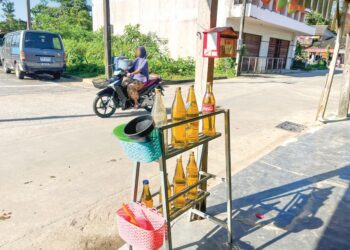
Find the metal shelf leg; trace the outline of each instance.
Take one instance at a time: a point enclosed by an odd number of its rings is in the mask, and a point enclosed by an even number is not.
[[[231,179],[231,157],[230,136],[230,112],[228,109],[225,113],[225,139],[226,169],[226,183],[227,205],[227,223],[228,239],[228,243],[231,244],[233,243],[232,220],[232,200]]]
[[[163,216],[166,220],[167,226],[165,236],[165,249],[170,250],[172,249],[171,225],[169,206],[168,198],[167,181],[167,177],[166,160],[164,156],[165,148],[163,131],[160,131],[160,140],[162,147],[162,152],[163,152],[162,156],[159,161],[160,165],[161,189],[162,200]]]
[[[137,197],[138,189],[139,178],[140,162],[135,162],[134,165],[132,183],[133,181],[132,186],[131,201],[135,202],[137,201]]]
[[[208,172],[208,143],[205,143],[199,147],[198,163],[199,171]],[[195,208],[204,213],[206,212],[206,199],[204,199],[203,202],[202,202],[196,206],[197,207]],[[203,218],[195,214],[190,213],[190,221],[203,219]],[[204,191],[207,191],[207,184],[205,181],[202,185],[201,183],[200,189]],[[199,179],[205,178],[204,177],[206,176],[201,176],[200,174]]]
[[[132,180],[132,185],[131,200],[132,202],[136,202],[137,200],[138,188],[139,178],[140,162],[135,162],[134,164]],[[132,246],[129,246],[129,250],[132,250]]]

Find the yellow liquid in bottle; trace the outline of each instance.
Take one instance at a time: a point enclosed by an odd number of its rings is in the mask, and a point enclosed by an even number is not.
[[[172,108],[172,121],[173,123],[185,120],[186,118],[186,111],[184,103],[182,97],[181,92],[181,88],[177,88],[175,97]],[[172,128],[172,146],[175,148],[182,148],[186,147],[187,143],[186,138],[186,124],[178,126]]]
[[[188,164],[186,168],[187,174],[187,180],[186,178],[187,183],[187,187],[188,187],[198,182],[198,170],[194,155],[194,152],[191,152],[190,157]],[[189,191],[187,194],[188,199],[190,200],[194,200],[197,198],[198,194],[198,188],[197,186],[193,188],[189,190]]]
[[[186,202],[185,193],[174,200],[174,207],[177,208],[181,208],[185,206]],[[186,188],[186,181],[184,180],[182,181],[176,181],[176,183],[174,183],[174,192],[175,194],[180,192],[181,191]]]
[[[143,190],[141,198],[141,203],[145,205],[145,206],[149,208],[153,208],[153,201],[150,190],[149,185],[149,184],[148,180],[144,180],[143,183]]]
[[[174,183],[174,194],[176,194],[186,188],[186,180],[183,168],[182,161],[182,157],[180,156],[177,161],[174,178],[173,185]],[[174,200],[174,207],[176,208],[180,208],[184,207],[186,203],[186,198],[184,193]]]

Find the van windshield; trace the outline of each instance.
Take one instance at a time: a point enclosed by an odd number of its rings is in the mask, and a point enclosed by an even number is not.
[[[61,41],[59,36],[55,34],[36,32],[26,32],[25,35],[25,48],[29,48],[48,49],[61,50],[62,46]]]

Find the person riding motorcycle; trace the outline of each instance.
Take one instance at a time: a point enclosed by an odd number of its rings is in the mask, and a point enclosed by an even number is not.
[[[144,84],[148,81],[149,76],[148,63],[146,57],[147,59],[147,54],[146,50],[144,46],[139,46],[137,49],[136,54],[137,58],[134,61],[132,65],[128,70],[127,78],[123,80],[123,85],[128,87],[127,88],[127,92],[129,96],[134,102],[134,107],[135,109],[139,108],[139,95],[138,91],[143,88]]]

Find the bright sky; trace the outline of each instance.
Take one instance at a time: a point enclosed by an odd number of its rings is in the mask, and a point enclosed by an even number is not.
[[[16,17],[21,19],[24,20],[26,19],[26,1],[24,0],[11,0],[13,1],[15,5]],[[31,6],[32,7],[39,3],[40,3],[41,0],[30,0]],[[87,0],[88,4],[92,5],[91,4],[92,0]],[[52,6],[52,3],[51,4]]]

